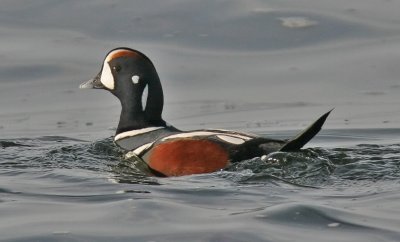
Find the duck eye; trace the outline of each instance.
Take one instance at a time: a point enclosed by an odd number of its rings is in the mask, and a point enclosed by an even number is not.
[[[121,66],[117,65],[115,66],[113,66],[113,70],[118,73],[121,69]]]

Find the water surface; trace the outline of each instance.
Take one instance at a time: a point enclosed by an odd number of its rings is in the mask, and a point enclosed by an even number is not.
[[[356,0],[331,2],[311,0],[285,1],[183,1],[179,0],[157,1],[23,1],[5,0],[0,3],[0,203],[0,237],[2,241],[234,241],[400,241],[399,199],[400,183],[400,108],[399,92],[400,34],[399,3],[395,1]],[[217,128],[240,130],[265,136],[284,139],[293,136],[326,111],[335,108],[320,135],[301,152],[271,154],[266,164],[256,157],[233,165],[225,170],[209,174],[162,179],[148,176],[137,163],[122,159],[123,153],[111,142],[120,112],[119,102],[110,94],[102,91],[78,90],[79,84],[97,74],[105,54],[111,49],[119,46],[127,46],[145,52],[153,61],[161,77],[165,94],[164,119],[182,129]]]

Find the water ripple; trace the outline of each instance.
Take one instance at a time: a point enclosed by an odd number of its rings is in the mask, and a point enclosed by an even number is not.
[[[255,158],[236,163],[218,175],[236,183],[249,184],[282,181],[296,185],[320,187],[322,185],[343,184],[347,181],[360,180],[374,181],[383,180],[398,180],[400,176],[400,145],[396,144],[386,145],[363,145],[344,148],[322,149],[323,148],[307,149],[294,153],[278,152],[269,154],[265,162],[259,158]],[[159,184],[155,178],[149,176],[145,166],[139,162],[123,159],[123,152],[114,145],[111,137],[91,143],[85,141],[63,137],[48,136],[35,139],[1,140],[0,159],[3,174],[10,172],[17,172],[22,169],[31,170],[37,168],[45,170],[60,169],[78,169],[112,174],[112,178],[117,182],[132,183]]]

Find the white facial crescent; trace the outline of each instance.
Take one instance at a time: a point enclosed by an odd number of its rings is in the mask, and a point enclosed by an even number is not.
[[[111,71],[110,67],[106,59],[103,64],[103,69],[101,74],[101,78],[100,80],[103,85],[109,89],[112,90],[114,89],[114,78]]]

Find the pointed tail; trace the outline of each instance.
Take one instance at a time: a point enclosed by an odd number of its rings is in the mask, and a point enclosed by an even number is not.
[[[329,115],[332,111],[333,109],[328,112],[321,116],[321,117],[308,127],[302,132],[295,137],[289,140],[284,146],[280,148],[280,151],[286,151],[284,152],[291,151],[295,151],[300,149],[314,137],[321,129],[321,128]]]

